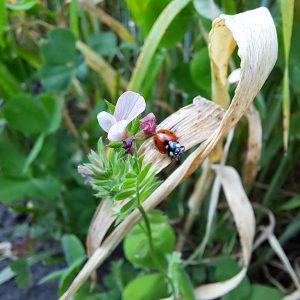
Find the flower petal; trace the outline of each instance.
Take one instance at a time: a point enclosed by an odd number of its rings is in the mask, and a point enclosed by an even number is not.
[[[97,116],[98,122],[100,126],[105,132],[109,132],[110,128],[117,122],[114,116],[109,113],[102,111]]]
[[[115,111],[114,116],[115,117],[117,121],[126,120],[130,122],[145,110],[146,106],[146,104],[144,98],[139,94],[131,91],[127,91],[120,96],[117,102]]]
[[[128,123],[125,119],[114,124],[110,129],[108,133],[108,139],[111,141],[119,141],[123,140],[126,136],[125,135],[125,130]]]

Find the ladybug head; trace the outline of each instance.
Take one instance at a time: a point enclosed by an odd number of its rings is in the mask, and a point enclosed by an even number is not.
[[[184,146],[180,146],[182,145],[177,141],[169,141],[166,147],[168,154],[171,158],[173,158],[177,161],[181,160],[180,159],[181,154],[184,152],[185,148]]]

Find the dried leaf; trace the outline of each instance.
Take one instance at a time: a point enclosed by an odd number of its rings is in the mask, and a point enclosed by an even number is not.
[[[231,279],[221,282],[206,284],[195,289],[195,294],[198,300],[207,299],[215,299],[227,293],[238,285],[244,277],[246,273],[248,265],[250,261],[252,251],[253,241],[255,230],[255,219],[252,207],[246,195],[239,176],[236,170],[231,167],[213,166],[213,169],[217,171],[217,176],[219,176],[228,204],[233,216],[239,235],[242,248],[242,270]]]
[[[172,114],[156,127],[159,129],[168,129],[176,133],[180,142],[185,148],[187,150],[198,144],[199,144],[208,139],[218,127],[224,115],[224,111],[221,107],[199,96],[193,100],[193,104],[184,107]],[[144,163],[145,164],[152,162],[152,168],[156,169],[157,173],[167,166],[171,163],[171,158],[157,151],[152,139],[150,138],[142,144],[139,150],[139,155],[145,154]]]
[[[253,104],[251,104],[246,114],[248,122],[248,135],[246,155],[244,160],[243,171],[243,181],[246,187],[247,186],[252,183],[256,175],[258,168],[259,160],[260,162],[262,143],[262,128],[261,121],[259,113],[256,109]]]

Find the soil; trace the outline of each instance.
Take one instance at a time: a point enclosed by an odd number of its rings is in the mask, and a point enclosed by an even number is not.
[[[32,284],[28,287],[23,289],[18,287],[16,282],[14,278],[0,285],[0,300],[40,300],[44,299],[51,300],[57,299],[58,282],[54,281],[48,282],[38,286],[38,281],[43,277],[53,271],[58,270],[64,268],[64,263],[49,264],[45,265],[41,262],[39,262],[31,266],[32,280]],[[20,224],[20,216],[7,208],[4,204],[0,203],[0,243],[6,241],[14,243],[19,241],[15,239],[13,241],[11,240],[12,234],[16,225]],[[0,271],[10,264],[10,260],[7,259],[0,262]],[[49,246],[47,243],[47,247]]]

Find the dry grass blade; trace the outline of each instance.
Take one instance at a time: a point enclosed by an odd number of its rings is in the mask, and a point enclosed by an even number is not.
[[[227,293],[238,285],[245,275],[251,256],[255,231],[255,219],[252,207],[246,195],[239,176],[236,170],[232,167],[216,166],[212,166],[216,171],[222,185],[228,204],[233,216],[239,235],[242,248],[242,262],[243,268],[239,273],[230,279],[222,282],[208,284],[198,287],[195,291],[196,299],[214,299]]]
[[[295,272],[290,263],[289,260],[281,246],[278,240],[274,234],[275,222],[275,218],[272,212],[268,209],[262,206],[255,204],[255,207],[266,213],[269,219],[269,224],[267,227],[263,227],[262,233],[260,235],[256,240],[254,244],[253,249],[255,249],[266,240],[267,240],[274,251],[280,259],[283,264],[285,269],[289,274],[295,285],[297,289],[295,292],[285,297],[284,299],[287,300],[299,299],[300,287],[300,282],[296,272]]]
[[[97,17],[106,25],[114,31],[119,37],[125,41],[130,42],[134,42],[134,38],[133,37],[127,29],[118,21],[112,17],[103,10],[100,8],[95,6],[91,1],[81,0],[80,2],[82,5],[88,12]]]
[[[299,279],[292,267],[290,263],[288,258],[282,248],[279,242],[273,233],[271,233],[268,238],[270,245],[274,251],[280,259],[284,265],[286,270],[289,274],[295,285],[300,292],[300,284]]]
[[[202,255],[205,249],[209,239],[213,222],[213,220],[216,210],[219,198],[221,186],[221,178],[219,173],[217,173],[214,180],[209,204],[205,234],[203,239],[200,245],[195,251],[191,258],[189,259],[191,260],[195,258],[199,255]],[[221,166],[224,166],[228,155],[229,150],[234,134],[234,129],[232,129],[228,135],[220,163]]]
[[[148,197],[143,204],[145,210],[147,211],[155,207],[162,201],[179,185],[181,181],[192,173],[208,155],[218,143],[240,119],[247,110],[252,101],[266,80],[275,63],[277,56],[277,39],[275,27],[271,16],[269,12],[266,8],[261,8],[232,16],[223,15],[213,22],[212,36],[210,47],[216,47],[215,43],[224,43],[224,28],[225,26],[232,35],[227,35],[227,38],[234,39],[239,49],[238,53],[241,59],[241,79],[237,87],[235,95],[229,107],[219,125],[213,134],[205,141],[190,155],[186,159],[183,164],[179,167]],[[90,275],[110,254],[117,246],[132,227],[140,219],[140,215],[138,211],[134,211],[118,226],[114,230],[104,241],[101,246],[97,249],[77,276],[61,299],[67,299],[75,293]],[[251,258],[246,256],[252,243],[250,239],[243,237],[242,242],[243,244],[244,264]],[[145,147],[144,150],[145,154],[154,158],[150,151],[152,146],[149,143],[149,153]],[[242,269],[242,273],[238,273],[237,281],[244,276],[246,269]]]
[[[259,113],[256,109],[253,104],[251,104],[246,114],[248,122],[248,135],[246,155],[244,160],[243,171],[243,183],[247,186],[252,183],[256,175],[261,155],[262,141],[262,128],[261,121]]]
[[[106,84],[108,89],[111,96],[114,97],[118,87],[117,84],[117,79],[119,75],[114,70],[101,56],[96,53],[89,47],[81,41],[77,41],[76,43],[76,47],[81,51],[84,56],[89,67],[98,73],[102,77]],[[120,87],[126,89],[128,83],[122,78],[120,80]]]
[[[165,119],[162,123],[158,125],[158,129],[169,129],[176,133],[180,142],[185,148],[187,150],[198,144],[199,144],[208,139],[218,127],[224,115],[224,110],[219,106],[199,96],[194,99],[193,104],[192,104],[182,108]],[[156,169],[157,173],[171,163],[171,159],[164,154],[159,153],[155,147],[151,138],[142,144],[139,150],[139,155],[145,154],[144,164],[151,162],[153,163],[152,167]]]

